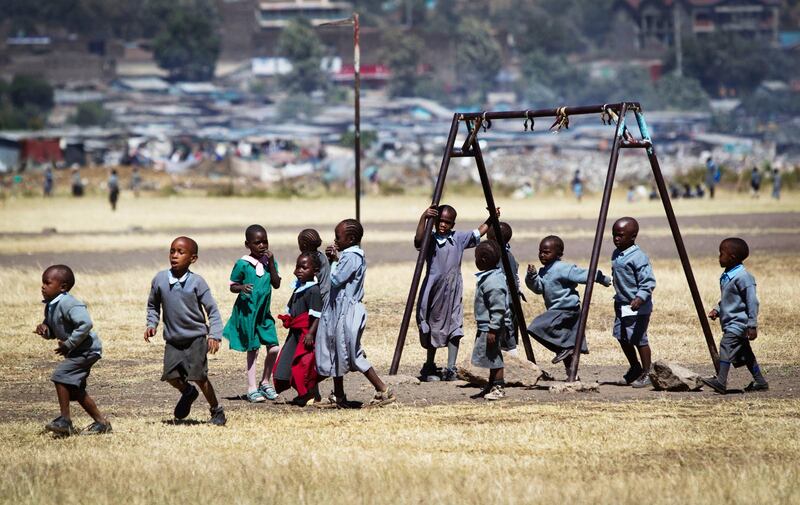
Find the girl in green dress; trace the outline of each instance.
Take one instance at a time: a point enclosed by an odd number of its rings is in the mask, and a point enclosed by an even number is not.
[[[244,246],[251,252],[237,261],[230,275],[230,292],[238,294],[231,316],[224,329],[223,336],[229,340],[231,349],[247,353],[247,374],[248,388],[247,399],[252,402],[274,401],[279,397],[273,386],[271,377],[279,349],[279,345],[274,320],[270,312],[272,288],[279,289],[281,281],[276,261],[268,246],[267,230],[261,225],[251,225],[246,229]],[[268,347],[260,382],[256,382],[256,364],[259,350],[262,345]]]

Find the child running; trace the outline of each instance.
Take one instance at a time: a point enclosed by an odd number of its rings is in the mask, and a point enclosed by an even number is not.
[[[318,378],[314,352],[315,338],[323,305],[320,287],[315,278],[320,269],[319,260],[315,252],[303,252],[298,256],[294,272],[295,278],[294,289],[284,313],[278,316],[284,327],[289,329],[289,333],[280,352],[273,377],[276,391],[280,393],[292,387],[299,393],[295,403],[302,405],[312,404],[320,399],[317,387]]]
[[[222,321],[217,305],[205,280],[188,269],[198,259],[198,245],[192,238],[181,236],[172,241],[169,254],[170,269],[158,272],[153,279],[147,305],[147,327],[144,333],[144,340],[149,343],[154,336],[160,319],[164,322],[163,336],[165,344],[163,373],[161,380],[167,382],[182,393],[174,409],[174,417],[179,420],[188,417],[193,403],[199,395],[197,389],[188,382],[193,382],[199,387],[209,404],[211,416],[210,423],[219,426],[225,425],[226,419],[223,408],[219,403],[208,375],[207,353],[215,354],[219,348],[222,330]]]
[[[505,274],[497,266],[501,250],[496,242],[489,241],[478,245],[475,251],[475,264],[479,271],[476,275],[477,281],[474,303],[474,314],[477,326],[477,332],[471,361],[474,366],[490,369],[487,390],[478,395],[489,401],[499,400],[506,397],[504,389],[504,364],[501,348],[507,345],[508,331],[507,327],[511,314],[508,303],[508,289]]]
[[[102,344],[97,334],[92,330],[93,324],[85,304],[68,293],[76,285],[73,271],[67,265],[54,265],[47,268],[42,275],[41,292],[45,305],[43,322],[36,327],[34,332],[46,339],[55,339],[59,342],[55,352],[65,358],[56,368],[51,378],[55,386],[61,415],[45,426],[46,430],[61,436],[70,436],[78,432],[73,426],[70,410],[70,401],[77,401],[94,422],[80,433],[88,435],[110,433],[112,429],[110,422],[99,410],[94,400],[86,391],[87,380],[93,365],[101,358]]]
[[[319,267],[316,277],[322,298],[323,306],[328,303],[330,291],[330,265],[328,259],[324,253],[318,250],[322,243],[319,233],[314,229],[303,229],[298,236],[298,246],[301,253],[311,253],[317,256]]]
[[[360,341],[366,324],[366,311],[363,303],[366,266],[364,252],[360,247],[363,231],[361,224],[356,219],[345,219],[335,227],[335,242],[325,250],[332,263],[330,301],[325,307],[319,324],[315,346],[316,361],[318,373],[325,377],[333,377],[334,391],[327,399],[319,403],[319,407],[355,408],[354,404],[347,400],[344,390],[344,376],[347,372],[356,371],[363,373],[375,389],[375,394],[369,406],[381,406],[394,402],[396,398],[392,389],[385,385],[367,359]]]
[[[414,240],[415,247],[420,250],[424,235],[429,232],[425,228],[425,221],[429,218],[434,218],[433,236],[426,254],[426,273],[421,285],[416,316],[420,334],[420,343],[427,351],[427,358],[419,373],[423,381],[456,380],[456,364],[460,340],[463,336],[463,308],[462,304],[463,286],[461,267],[464,250],[476,247],[489,228],[488,220],[472,232],[461,232],[453,230],[458,212],[450,205],[430,206],[422,215],[418,224]],[[448,347],[447,366],[440,377],[435,362],[436,350],[443,347]]]
[[[647,331],[651,314],[653,309],[652,294],[656,286],[656,280],[648,257],[635,243],[639,230],[639,223],[633,217],[624,217],[617,220],[612,227],[613,242],[616,247],[611,259],[613,281],[616,292],[614,304],[615,316],[613,334],[618,340],[629,363],[630,367],[623,377],[625,383],[635,388],[642,388],[652,384],[649,374],[651,365],[651,350],[649,345]],[[642,363],[637,359],[637,349]]]
[[[535,340],[554,353],[553,364],[563,361],[567,372],[570,368],[576,340],[580,310],[580,298],[576,288],[578,284],[587,284],[588,270],[560,260],[564,253],[564,243],[560,237],[552,235],[546,237],[540,242],[538,256],[540,261],[544,266],[537,271],[533,265],[528,265],[525,283],[535,293],[543,296],[546,311],[535,318],[528,327],[528,332]],[[607,287],[611,285],[611,279],[598,270],[594,281]],[[585,338],[581,348],[581,353],[589,353]]]
[[[223,335],[229,342],[231,349],[247,353],[246,364],[246,372],[248,385],[247,400],[253,403],[263,402],[267,400],[273,401],[279,398],[272,383],[273,368],[279,352],[279,344],[274,320],[270,312],[272,290],[280,287],[281,279],[279,275],[277,262],[269,248],[267,232],[263,226],[254,223],[246,229],[244,245],[250,253],[237,260],[230,275],[230,292],[238,294],[230,317],[224,328]],[[256,382],[256,370],[258,353],[262,345],[267,347],[267,354],[265,358],[260,381]]]
[[[719,265],[725,269],[720,279],[721,298],[716,307],[709,312],[708,317],[713,320],[719,318],[723,333],[719,348],[720,362],[717,376],[702,381],[720,394],[725,394],[727,390],[727,377],[731,365],[738,367],[746,365],[754,380],[744,389],[748,392],[763,391],[770,389],[768,383],[764,377],[753,353],[750,342],[757,338],[759,302],[757,296],[755,278],[744,267],[743,262],[749,255],[749,246],[742,238],[727,238],[719,245]]]

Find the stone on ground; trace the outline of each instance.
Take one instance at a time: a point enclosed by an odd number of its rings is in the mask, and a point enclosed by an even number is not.
[[[549,387],[549,391],[552,393],[558,393],[599,392],[599,383],[595,381],[593,382],[584,382],[576,381],[574,382],[567,382],[555,384]]]
[[[509,354],[503,354],[505,381],[507,385],[517,387],[534,387],[542,377],[543,371],[535,364],[520,356],[513,356]],[[458,364],[458,378],[471,384],[478,386],[483,386],[487,385],[488,381],[489,370],[484,368],[476,367],[472,364],[469,357]]]
[[[677,391],[697,391],[701,389],[703,385],[700,375],[682,366],[663,360],[659,360],[654,363],[651,371],[649,375],[656,390]]]
[[[404,384],[420,385],[419,379],[415,377],[408,375],[398,374],[396,375],[385,375],[381,377],[381,378],[385,384],[394,386]]]

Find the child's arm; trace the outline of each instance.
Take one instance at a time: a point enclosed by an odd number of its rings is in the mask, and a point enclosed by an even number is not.
[[[756,283],[749,278],[745,284],[744,299],[748,318],[747,325],[746,335],[749,340],[755,340],[757,337],[757,332],[759,305],[756,290]]]
[[[209,323],[209,330],[208,341],[209,353],[213,354],[217,352],[222,337],[223,327],[221,316],[216,302],[211,293],[210,288],[202,277],[197,283],[196,292],[199,301],[207,315]]]
[[[416,249],[419,249],[421,247],[422,241],[426,232],[425,227],[425,222],[428,218],[435,219],[438,217],[438,210],[436,206],[432,205],[424,211],[420,218],[416,231],[414,239],[414,244]],[[428,229],[427,232],[431,232]]]
[[[246,263],[240,260],[236,262],[231,272],[229,281],[230,281],[229,289],[231,293],[238,294],[240,293],[251,294],[253,289],[253,285],[243,283],[245,278],[244,265]]]
[[[79,346],[90,336],[90,332],[93,327],[93,323],[90,317],[85,305],[75,305],[67,311],[67,315],[73,326],[73,331],[66,340],[59,342],[59,348],[56,352],[65,355]]]
[[[52,339],[56,337],[51,334],[49,328],[44,320],[43,322],[35,327],[34,333],[40,336],[45,339]]]
[[[311,289],[308,310],[310,325],[309,330],[304,338],[304,344],[308,350],[313,349],[322,309],[323,310],[321,293],[317,286]]]
[[[576,266],[572,266],[567,276],[570,281],[580,284],[586,284],[588,279],[588,269],[584,269]],[[607,287],[611,286],[612,280],[610,277],[604,275],[602,271],[598,269],[595,276],[595,282]]]
[[[525,278],[526,286],[536,294],[543,294],[543,282],[539,276],[537,270],[533,265],[529,264],[527,270],[527,274]]]
[[[277,270],[276,261],[274,260],[274,256],[271,251],[267,250],[265,254],[268,260],[267,264],[270,274],[270,282],[273,289],[279,289],[281,284],[281,278]]]
[[[151,283],[151,290],[148,297],[147,308],[147,321],[146,328],[144,332],[144,341],[149,342],[151,338],[155,336],[157,327],[160,320],[161,299],[157,284],[157,275]]]
[[[488,231],[491,224],[492,217],[490,216],[487,220],[478,227],[478,230],[481,237],[483,237]],[[496,209],[496,214],[498,221],[500,217],[500,209],[498,206]]]
[[[331,275],[330,279],[332,287],[339,287],[347,283],[355,273],[359,265],[357,261],[353,257],[359,255],[355,254],[345,254],[331,267]]]
[[[637,285],[637,291],[635,296],[631,303],[631,310],[637,310],[651,298],[652,293],[656,286],[656,282],[650,262],[648,260],[639,265],[634,265],[634,272]]]
[[[487,344],[492,346],[495,345],[497,332],[502,328],[504,322],[503,319],[506,311],[507,295],[506,289],[496,287],[488,290],[486,293],[487,300],[486,301],[489,312],[489,319],[487,339]]]

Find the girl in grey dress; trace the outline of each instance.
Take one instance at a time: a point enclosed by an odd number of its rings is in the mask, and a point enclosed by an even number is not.
[[[528,328],[528,332],[535,340],[556,354],[551,363],[565,362],[565,366],[569,369],[576,339],[577,327],[580,311],[580,300],[576,287],[587,282],[588,270],[580,268],[575,265],[560,261],[564,251],[564,245],[562,239],[556,236],[548,236],[541,241],[539,247],[539,258],[544,266],[537,271],[533,265],[529,265],[525,283],[534,293],[543,295],[546,311],[535,318]],[[611,285],[611,280],[598,270],[595,281],[607,287]],[[588,347],[584,341],[581,352],[588,353]]]
[[[335,229],[335,243],[325,250],[331,262],[331,288],[329,302],[325,305],[319,325],[315,345],[316,362],[319,375],[333,378],[334,390],[327,400],[320,403],[319,407],[352,408],[356,406],[346,399],[343,380],[346,373],[356,371],[363,373],[376,390],[370,406],[381,406],[395,401],[394,391],[384,384],[368,360],[361,344],[361,338],[366,324],[366,311],[363,303],[366,266],[363,250],[359,246],[364,233],[361,224],[352,218],[339,223]]]

